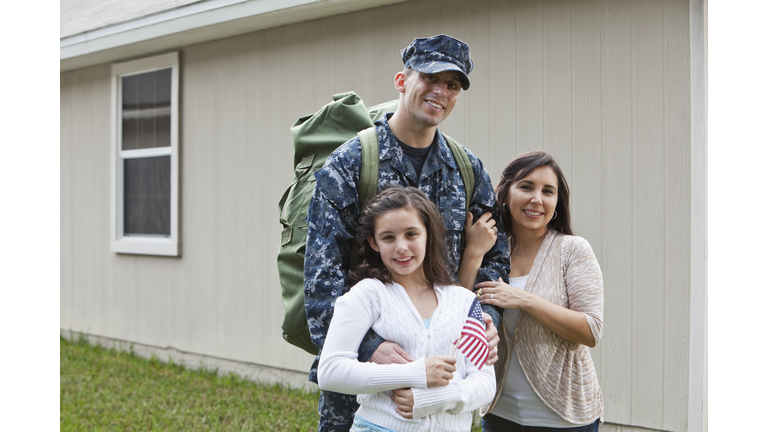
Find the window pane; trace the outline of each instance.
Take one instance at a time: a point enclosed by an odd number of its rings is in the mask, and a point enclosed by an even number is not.
[[[170,201],[171,195],[170,156],[153,157],[132,159],[125,159],[123,176],[124,182],[124,235],[153,235],[170,236]]]
[[[135,75],[122,78],[122,113],[123,117],[122,128],[122,150],[138,149],[138,120],[134,113],[138,113],[138,95],[139,77]]]
[[[122,123],[123,127],[122,140],[122,149],[127,150],[170,146],[171,83],[171,68],[146,73],[123,77],[122,82],[123,101],[122,108]]]

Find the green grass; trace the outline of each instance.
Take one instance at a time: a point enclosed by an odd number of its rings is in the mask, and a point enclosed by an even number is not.
[[[191,370],[177,364],[163,362],[157,359],[144,359],[132,353],[91,345],[83,339],[72,341],[61,338],[60,343],[60,431],[67,431],[313,431],[317,430],[317,392],[305,392],[278,385],[263,385],[246,380],[236,375],[218,376],[215,370]]]
[[[90,344],[83,338],[73,341],[60,338],[60,431],[316,431],[318,422],[317,405],[318,393],[291,389],[283,386],[259,384],[232,374],[220,376],[215,371],[203,369],[192,370],[178,364],[163,362],[156,358],[144,359],[130,352]],[[477,426],[471,432],[481,432]]]

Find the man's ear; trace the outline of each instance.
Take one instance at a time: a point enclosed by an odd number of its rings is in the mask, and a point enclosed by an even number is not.
[[[372,249],[377,252],[380,252],[374,238],[370,237],[368,237],[367,240]]]
[[[405,82],[407,77],[404,71],[399,71],[395,76],[394,81],[395,87],[398,92],[403,93],[405,92]]]

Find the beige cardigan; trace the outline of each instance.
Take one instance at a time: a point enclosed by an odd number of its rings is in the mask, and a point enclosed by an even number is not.
[[[513,337],[507,335],[503,324],[500,329],[499,360],[495,364],[497,383],[496,396],[488,409],[483,414],[490,411],[497,403],[505,384],[513,341],[523,371],[534,390],[545,403],[565,420],[577,424],[588,424],[603,416],[604,410],[601,392],[588,346],[567,341],[556,335],[525,312],[521,312]],[[603,283],[601,270],[589,243],[581,237],[564,235],[550,230],[539,249],[526,284],[527,290],[555,304],[584,313],[597,345],[601,337],[603,314]]]

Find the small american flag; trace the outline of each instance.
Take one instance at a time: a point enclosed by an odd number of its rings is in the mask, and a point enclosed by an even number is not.
[[[460,338],[454,342],[454,346],[462,352],[470,362],[480,369],[486,362],[489,352],[485,325],[483,321],[482,310],[479,301],[475,298],[469,310],[469,313],[462,330]]]

